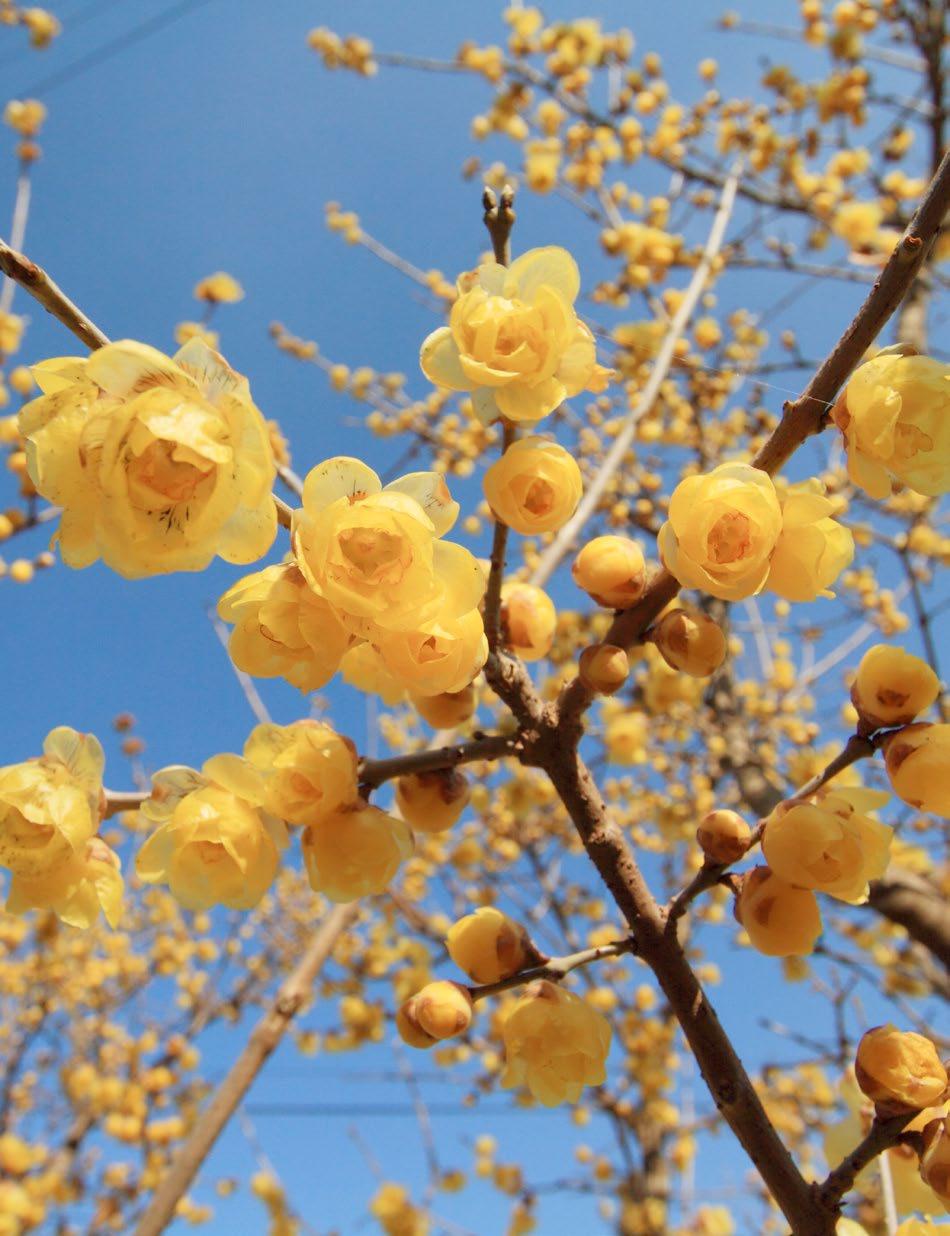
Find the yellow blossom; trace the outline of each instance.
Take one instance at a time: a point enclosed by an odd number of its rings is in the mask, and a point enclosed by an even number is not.
[[[693,677],[704,678],[710,676],[724,661],[727,649],[725,636],[716,621],[700,610],[694,608],[678,607],[664,614],[653,629],[652,638],[656,648],[669,666]]]
[[[579,552],[572,565],[572,575],[576,584],[585,591],[599,604],[607,608],[622,609],[633,605],[642,594],[646,581],[646,565],[642,551],[636,542],[626,537],[607,535],[593,538]]]
[[[470,798],[470,788],[464,775],[456,769],[438,769],[428,772],[408,774],[398,778],[396,786],[396,803],[403,816],[414,830],[427,833],[445,832],[457,822]]]
[[[83,850],[74,854],[63,863],[33,875],[14,875],[10,884],[6,906],[8,913],[24,913],[30,909],[50,908],[64,923],[81,928],[88,928],[96,921],[101,910],[112,928],[118,926],[122,914],[123,884],[118,856],[97,836],[87,841]]]
[[[393,631],[381,630],[373,637],[384,666],[393,678],[417,695],[436,695],[459,692],[472,681],[482,668],[487,658],[488,648],[481,614],[474,608],[457,616],[441,615],[420,629]]]
[[[18,100],[14,99],[7,103],[3,113],[3,119],[6,124],[24,138],[32,138],[38,135],[47,115],[47,109],[43,103],[35,99]]]
[[[396,1025],[405,1042],[414,1047],[429,1047],[440,1041],[455,1037],[465,1032],[473,1018],[473,1003],[467,988],[461,984],[446,980],[439,980],[428,984],[403,1004],[397,1014]]]
[[[574,514],[582,493],[582,480],[579,467],[572,455],[562,447],[537,436],[530,436],[512,444],[498,461],[487,470],[483,483],[485,496],[495,517],[517,532],[527,535],[536,535],[557,530]]]
[[[335,674],[352,638],[326,600],[312,591],[295,562],[272,566],[244,577],[230,588],[218,602],[217,612],[224,621],[234,624],[228,647],[233,662],[240,670],[258,677],[282,677],[303,692],[311,692],[324,686]]]
[[[888,350],[861,365],[851,376],[831,415],[845,437],[850,480],[878,500],[890,496],[892,477],[918,493],[934,497],[950,490],[950,365],[936,359]]]
[[[929,724],[919,723],[904,727],[886,739],[883,747],[887,772],[892,788],[903,801],[922,810],[950,819],[950,724]]]
[[[17,351],[21,342],[25,323],[23,318],[14,314],[0,310],[0,356],[9,356]]]
[[[244,756],[258,771],[263,779],[266,807],[271,813],[288,822],[301,825],[313,824],[357,799],[357,753],[353,743],[324,722],[304,718],[287,726],[265,723],[254,727],[244,746]]]
[[[855,1064],[855,1072],[860,1088],[882,1113],[893,1114],[920,1110],[941,1102],[947,1093],[948,1076],[934,1045],[928,1038],[914,1032],[902,1032],[889,1023],[867,1031],[859,1042]]]
[[[458,692],[427,696],[411,694],[412,704],[427,723],[437,729],[452,729],[470,719],[474,713],[476,706],[476,695],[474,687],[470,685]]]
[[[678,484],[670,501],[669,518],[660,531],[658,545],[664,565],[683,586],[696,588],[722,599],[736,600],[756,594],[765,586],[772,555],[781,531],[781,509],[775,488],[768,474],[745,463],[724,463],[703,475],[689,477]]]
[[[859,664],[851,690],[851,699],[862,720],[873,729],[907,724],[933,704],[939,694],[940,682],[932,668],[923,660],[899,648],[879,643],[867,651]]]
[[[577,1102],[585,1085],[602,1085],[606,1076],[606,1062],[611,1040],[611,1027],[605,1017],[576,995],[551,982],[541,980],[529,986],[506,1018],[502,1029],[506,1058],[501,1083],[505,1089],[525,1085],[534,1098],[546,1106],[554,1106],[564,1101]]]
[[[637,765],[645,763],[647,758],[646,746],[648,730],[648,720],[642,712],[628,711],[610,718],[605,727],[604,740],[608,757],[611,763],[622,765]]]
[[[822,892],[853,905],[867,901],[869,880],[881,877],[887,868],[893,831],[869,812],[889,801],[887,794],[863,788],[829,786],[817,793],[811,801],[789,800],[779,805],[767,819],[762,841],[763,854],[775,875],[789,884]]]
[[[455,922],[450,929],[446,938],[446,947],[453,962],[470,978],[478,984],[490,984],[509,978],[537,960],[537,953],[532,947],[524,928],[495,907],[485,906]]]
[[[509,582],[503,585],[501,592],[501,615],[506,645],[525,661],[534,661],[546,656],[552,645],[557,622],[557,614],[552,601],[541,589],[527,583]]]
[[[423,342],[420,359],[423,371],[434,384],[453,390],[471,392],[476,414],[486,424],[500,416],[515,422],[537,422],[566,399],[585,390],[602,391],[610,373],[597,365],[592,332],[577,317],[573,305],[581,286],[574,259],[564,249],[550,247],[528,251],[507,267],[490,262],[459,280],[459,296],[453,306],[449,326],[437,329]]]
[[[232,303],[241,300],[244,296],[244,291],[239,282],[230,275],[224,272],[217,272],[197,282],[193,292],[195,299],[212,303]]]
[[[301,842],[306,868],[311,887],[336,902],[349,902],[361,897],[383,892],[396,873],[401,863],[411,855],[413,847],[412,835],[406,822],[358,800],[342,808],[305,829]]]
[[[386,1236],[427,1236],[429,1228],[428,1219],[424,1211],[413,1205],[406,1190],[403,1186],[390,1182],[383,1182],[370,1202],[369,1210],[378,1221]]]
[[[285,824],[264,809],[266,794],[263,778],[248,761],[227,753],[207,760],[200,773],[185,767],[172,766],[154,774],[152,794],[141,809],[144,816],[159,825],[140,850],[134,866],[141,881],[151,884],[167,884],[173,896],[187,909],[200,910],[219,904],[235,909],[250,909],[259,902],[277,874],[280,851],[288,844]]]
[[[821,493],[812,482],[787,487],[782,497],[782,529],[772,555],[767,587],[785,599],[798,602],[812,601],[819,596],[833,597],[828,588],[851,562],[854,556],[854,540],[851,532],[831,518],[835,510],[834,504]]]
[[[584,649],[579,659],[578,676],[588,689],[598,694],[612,695],[623,686],[629,675],[629,660],[627,652],[623,648],[607,644],[597,644]]]
[[[751,838],[751,830],[745,820],[737,812],[727,809],[718,809],[705,814],[697,830],[696,838],[706,858],[712,863],[724,865],[734,863],[743,857],[748,850]]]
[[[927,1123],[923,1131],[924,1150],[920,1158],[920,1173],[923,1180],[941,1199],[945,1207],[950,1211],[950,1116]]]
[[[736,918],[745,929],[754,948],[766,955],[779,957],[802,956],[810,954],[822,929],[819,907],[813,891],[794,887],[779,879],[768,867],[758,866],[743,876],[735,906]]]
[[[65,358],[41,363],[32,372],[44,394],[21,409],[19,427],[26,440],[30,476],[40,494],[64,508],[58,534],[64,560],[72,567],[86,567],[98,558],[127,578],[205,568],[216,553],[229,562],[249,563],[267,551],[276,535],[276,516],[271,490],[276,471],[264,420],[251,399],[247,382],[201,342],[195,339],[170,359],[151,347],[130,341],[106,345],[86,359]]]

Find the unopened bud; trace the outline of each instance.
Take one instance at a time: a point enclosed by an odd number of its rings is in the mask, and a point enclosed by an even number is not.
[[[618,646],[607,644],[597,644],[586,648],[581,654],[579,664],[579,677],[586,688],[598,694],[611,695],[620,689],[627,679],[629,672],[629,660],[626,651]]]
[[[439,980],[428,984],[403,1004],[397,1013],[396,1022],[398,1031],[405,1042],[411,1046],[428,1047],[437,1042],[462,1034],[470,1025],[473,1015],[473,1004],[467,988],[460,984],[447,980]]]
[[[718,809],[710,812],[702,819],[696,834],[697,840],[707,859],[712,863],[726,865],[738,861],[748,850],[751,837],[751,831],[747,823],[737,812],[726,809]]]
[[[882,1115],[893,1115],[920,1110],[940,1103],[947,1092],[948,1076],[934,1045],[927,1037],[913,1032],[902,1032],[889,1023],[867,1031],[859,1042],[855,1063],[855,1073],[859,1087]]]
[[[658,651],[671,667],[694,677],[703,678],[710,676],[724,661],[727,649],[726,638],[720,627],[711,617],[696,609],[677,608],[664,615],[653,629],[653,640]]]
[[[936,674],[925,661],[898,648],[880,643],[869,650],[859,664],[851,690],[851,700],[867,730],[907,724],[931,706],[939,693],[940,685]]]
[[[474,714],[476,706],[476,695],[474,685],[470,685],[456,693],[444,693],[432,696],[411,695],[412,704],[427,723],[437,729],[452,729],[470,719]]]
[[[482,984],[494,983],[510,977],[526,967],[540,962],[541,958],[522,926],[494,907],[482,907],[453,924],[446,938],[448,952],[455,964],[475,982]]]
[[[924,1148],[920,1158],[920,1175],[924,1182],[940,1197],[946,1208],[950,1210],[950,1117],[945,1116],[930,1122],[924,1127],[922,1135]]]
[[[886,770],[895,793],[906,803],[921,810],[950,819],[950,723],[934,724],[918,723],[906,727],[887,737],[883,745]]]
[[[779,957],[804,956],[811,952],[822,929],[822,924],[817,900],[813,892],[788,885],[778,879],[768,867],[759,866],[742,876],[735,904],[735,916],[748,935],[753,948],[766,955]]]
[[[646,566],[643,554],[637,542],[625,537],[608,535],[595,538],[585,545],[574,560],[572,574],[575,582],[599,604],[607,608],[622,609],[633,605],[643,593],[646,582]]]
[[[429,833],[440,833],[452,827],[461,815],[470,797],[470,788],[464,775],[456,769],[440,769],[417,774],[409,774],[399,778],[396,787],[396,802],[404,818],[414,830]]]
[[[501,615],[505,641],[508,647],[525,661],[534,661],[546,656],[552,646],[557,622],[556,610],[551,600],[541,589],[526,583],[510,583],[503,586],[501,594]]]

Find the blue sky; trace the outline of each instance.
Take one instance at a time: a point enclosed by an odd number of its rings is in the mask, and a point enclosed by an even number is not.
[[[476,147],[467,134],[471,114],[489,98],[484,82],[387,70],[371,81],[324,70],[304,40],[314,24],[368,35],[379,49],[451,57],[461,40],[501,41],[500,7],[421,0],[392,5],[354,0],[207,0],[107,60],[84,58],[177,7],[166,0],[63,0],[64,35],[49,52],[26,53],[21,32],[0,30],[5,98],[39,93],[50,108],[25,247],[110,336],[138,338],[170,351],[175,322],[197,315],[190,291],[199,277],[224,268],[242,281],[248,298],[220,313],[223,352],[248,376],[258,405],[283,425],[300,472],[332,453],[354,454],[384,468],[393,450],[355,425],[361,410],[330,391],[323,375],[276,352],[266,328],[276,318],[335,360],[407,372],[413,392],[425,390],[417,365],[418,343],[436,322],[414,287],[361,249],[347,247],[323,226],[323,202],[333,198],[359,213],[368,231],[418,265],[452,272],[470,265],[484,246],[477,182],[462,181],[459,165]],[[198,763],[217,751],[239,749],[253,719],[204,611],[241,572],[220,564],[205,572],[127,583],[99,566],[77,573],[58,566],[25,589],[2,583],[5,718],[0,724],[0,763],[29,757],[55,724],[95,731],[110,745],[112,717],[132,710],[147,741],[149,764]],[[362,1118],[363,1135],[388,1177],[418,1184],[424,1167],[404,1086],[356,1081],[351,1072],[394,1068],[390,1050],[304,1061],[289,1049],[278,1054],[252,1095],[252,1106],[302,1098],[339,1107],[383,1100],[403,1108],[402,1116]],[[353,1117],[325,1116],[283,1124],[263,1114],[254,1118],[260,1143],[277,1163],[295,1206],[317,1230],[357,1231],[372,1176],[344,1129]],[[597,13],[608,27],[631,26],[641,47],[660,50],[674,91],[693,98],[696,61],[711,54],[723,63],[722,86],[732,95],[754,94],[760,71],[761,41],[721,35],[713,24],[725,5],[702,0],[677,5],[601,0]],[[434,1117],[448,1165],[469,1166],[468,1140],[483,1130],[497,1133],[502,1150],[547,1180],[571,1168],[562,1161],[573,1136],[565,1117],[506,1111],[502,1098],[492,1096],[483,1118]],[[741,1049],[768,1051],[755,1024],[761,1005],[784,1016],[796,996],[777,990],[775,963],[743,953],[721,1001]],[[517,227],[517,247],[567,242],[591,276],[604,270],[593,232],[563,200],[524,197]],[[811,294],[812,312],[799,318],[805,353],[818,354],[864,293],[846,285]],[[25,360],[76,351],[70,336],[19,293],[15,308],[31,317]],[[485,1190],[438,1208],[486,1236],[503,1229],[505,1206]],[[545,1236],[597,1230],[588,1204],[558,1203],[541,1210]],[[740,1184],[746,1165],[723,1137],[700,1174],[708,1190]],[[263,1232],[263,1211],[238,1199],[220,1205],[209,1233]],[[211,1174],[245,1176],[253,1162],[242,1132],[232,1127],[214,1155]],[[337,725],[364,743],[363,701],[334,687],[329,692]],[[263,683],[261,690],[277,721],[301,716],[300,696],[281,684]],[[237,1047],[233,1031],[214,1033],[205,1056],[211,1075],[223,1072]],[[0,161],[0,219],[14,191],[13,135],[4,131]],[[786,0],[758,0],[755,17],[792,24],[797,6]],[[430,1091],[437,1104],[458,1101],[463,1091],[439,1084]],[[545,6],[550,17],[578,15],[578,6],[559,1]],[[111,782],[123,784],[126,772],[111,743]],[[756,297],[768,302],[769,283],[760,276]],[[730,295],[740,304],[748,290],[738,281]],[[465,1212],[478,1195],[481,1219]],[[27,545],[32,554],[43,546],[39,533]],[[783,59],[802,53],[772,46]]]

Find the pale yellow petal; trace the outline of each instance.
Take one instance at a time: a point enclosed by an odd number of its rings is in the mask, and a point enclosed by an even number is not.
[[[342,456],[329,459],[313,468],[304,480],[303,505],[311,512],[317,512],[341,498],[353,499],[378,493],[381,489],[381,483],[376,473],[367,465],[355,458]]]

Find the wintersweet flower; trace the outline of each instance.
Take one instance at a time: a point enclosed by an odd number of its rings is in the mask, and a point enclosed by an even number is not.
[[[303,692],[319,690],[334,676],[352,639],[328,602],[311,590],[297,564],[290,562],[271,566],[242,578],[227,591],[218,602],[217,611],[222,620],[235,625],[227,645],[236,668],[257,677],[282,677]]]
[[[197,282],[193,292],[195,299],[212,303],[234,303],[244,298],[244,291],[240,283],[232,276],[224,272],[217,272]]]
[[[202,910],[218,904],[235,909],[250,909],[259,902],[277,874],[280,852],[288,842],[285,824],[265,809],[266,789],[260,773],[247,761],[233,754],[215,756],[204,764],[200,773],[182,766],[172,766],[154,774],[152,796],[141,806],[142,815],[159,825],[138,853],[134,868],[144,883],[167,885],[178,902],[187,909]]]
[[[922,1180],[940,1197],[946,1209],[950,1210],[950,1117],[943,1117],[927,1124],[923,1131],[924,1150],[920,1159],[920,1172]]]
[[[858,666],[851,690],[851,700],[862,721],[872,729],[909,724],[936,701],[940,690],[940,682],[934,671],[925,661],[899,648],[884,644],[878,644],[867,650]]]
[[[859,1042],[854,1071],[860,1088],[879,1110],[891,1114],[921,1110],[941,1102],[947,1093],[948,1075],[931,1040],[917,1033],[900,1031],[890,1023],[868,1030]]]
[[[557,623],[557,614],[552,601],[541,589],[527,583],[509,582],[501,587],[501,614],[506,646],[526,661],[538,660],[546,656],[552,646]]]
[[[35,909],[51,909],[64,923],[81,928],[90,928],[102,912],[111,927],[116,928],[121,920],[124,888],[119,858],[111,848],[97,836],[85,842],[85,847],[61,863],[34,875],[14,875],[11,880],[5,909],[8,913],[19,914]]]
[[[527,251],[507,268],[491,261],[458,280],[459,295],[451,311],[449,326],[437,329],[423,342],[420,359],[423,372],[435,384],[453,390],[471,392],[476,414],[486,425],[500,416],[514,422],[536,422],[554,410],[562,401],[585,390],[603,391],[611,372],[597,365],[593,335],[577,316],[573,306],[580,288],[579,270],[569,252],[556,246]]]
[[[477,705],[476,690],[472,684],[458,692],[427,696],[411,694],[410,698],[413,706],[423,719],[431,726],[437,729],[452,729],[462,724],[474,715]]]
[[[735,904],[735,916],[746,932],[753,947],[765,955],[778,957],[803,956],[810,954],[823,927],[816,897],[811,890],[795,887],[781,880],[768,867],[758,866],[743,876]]]
[[[725,635],[715,620],[697,608],[677,607],[664,614],[653,629],[652,638],[657,650],[670,667],[696,678],[709,677],[724,661],[727,650]]]
[[[561,446],[537,436],[530,436],[510,445],[501,458],[488,469],[483,480],[485,497],[495,517],[515,531],[525,535],[535,535],[556,530],[565,524],[577,508],[583,488],[580,470],[574,457]]]
[[[311,825],[357,799],[357,751],[351,740],[338,734],[330,725],[316,720],[304,719],[285,726],[267,723],[254,727],[244,746],[244,756],[262,776],[264,791],[264,803],[270,812],[287,822],[300,825]]]
[[[663,564],[682,585],[699,589],[721,599],[735,600],[754,595],[764,587],[770,570],[770,561],[782,529],[781,507],[773,482],[767,473],[744,463],[724,463],[704,475],[690,476],[678,484],[671,497],[668,521],[661,527],[658,544]]]
[[[305,829],[301,841],[306,869],[311,887],[336,902],[350,902],[360,897],[383,892],[396,873],[401,863],[411,855],[413,848],[412,834],[405,821],[357,800]]]
[[[587,689],[597,694],[612,695],[623,686],[629,675],[629,658],[625,649],[611,644],[597,644],[588,647],[583,650],[579,659],[578,670],[579,678]]]
[[[454,525],[459,509],[438,473],[410,473],[383,488],[376,472],[356,459],[337,456],[312,469],[304,483],[303,508],[294,512],[292,538],[296,559],[310,586],[333,606],[344,625],[352,633],[368,639],[375,631],[409,631],[437,618],[456,618],[477,607],[484,588],[484,576],[475,558],[463,547],[440,539]]]
[[[832,518],[836,508],[833,503],[819,492],[816,483],[803,483],[787,487],[782,497],[782,529],[772,555],[767,587],[785,599],[797,602],[811,601],[819,597],[834,597],[829,588],[854,558],[854,540],[851,532]]]
[[[348,649],[340,664],[340,671],[345,682],[362,692],[378,695],[387,706],[393,707],[404,702],[407,694],[405,687],[388,669],[377,646],[364,641],[356,641]]]
[[[3,114],[3,121],[23,138],[34,138],[38,136],[41,128],[47,117],[47,109],[41,101],[34,99],[27,99],[23,100],[13,99],[6,104]]]
[[[585,1085],[601,1085],[606,1079],[606,1059],[610,1048],[611,1028],[605,1017],[576,995],[551,982],[542,980],[530,985],[505,1020],[502,1031],[507,1062],[500,1082],[505,1089],[525,1085],[534,1098],[546,1106],[554,1106],[564,1101],[577,1102]]]
[[[44,742],[42,755],[22,763],[0,768],[0,864],[17,876],[32,878],[49,873],[85,852],[86,845],[95,833],[100,819],[104,757],[101,746],[95,736],[79,733],[68,727],[59,727],[51,731]]]
[[[888,864],[893,831],[869,813],[889,800],[887,793],[856,787],[830,787],[817,793],[812,801],[790,800],[779,805],[767,820],[762,841],[763,854],[775,875],[793,886],[820,891],[850,904],[860,904],[867,900],[869,881],[883,876]]]
[[[411,1046],[426,1048],[440,1041],[456,1037],[468,1029],[474,1014],[473,1002],[467,988],[461,984],[447,980],[440,980],[429,983],[404,1003],[397,1012],[396,1024],[401,1037]]]
[[[384,665],[392,676],[415,695],[434,695],[459,692],[471,682],[481,670],[489,656],[482,617],[478,610],[472,609],[458,616],[441,616],[420,629],[405,631],[379,631],[374,638]]]
[[[622,609],[632,606],[642,595],[646,582],[646,565],[643,553],[638,544],[630,538],[613,535],[606,535],[590,540],[580,551],[572,564],[572,575],[576,584],[590,595],[598,604],[610,609]]]
[[[454,923],[446,936],[446,947],[453,962],[470,978],[478,984],[489,984],[505,980],[539,959],[531,944],[524,928],[495,907],[483,906]]]
[[[470,799],[470,787],[464,775],[458,769],[440,769],[427,772],[403,775],[396,782],[396,803],[402,815],[413,829],[421,832],[434,833],[444,832],[453,826],[460,817]]]
[[[64,509],[57,535],[65,562],[72,567],[86,567],[99,558],[126,578],[205,568],[216,554],[233,563],[250,563],[266,553],[276,534],[276,514],[271,492],[276,471],[265,421],[251,399],[248,383],[202,342],[194,339],[170,359],[148,345],[127,341],[106,345],[85,359],[63,358],[38,364],[32,371],[43,394],[20,410],[19,426],[25,439],[29,474],[39,493]]]
[[[845,437],[850,479],[873,498],[882,499],[891,495],[891,477],[922,495],[937,496],[950,490],[950,365],[937,359],[887,349],[860,366],[851,376],[831,415]]]
[[[929,724],[919,723],[907,726],[886,739],[883,746],[886,768],[892,788],[903,801],[916,808],[950,819],[950,724]]]
[[[697,841],[710,863],[726,865],[736,862],[748,851],[751,839],[751,829],[744,819],[736,812],[728,809],[716,809],[706,814],[701,821],[696,834]]]

